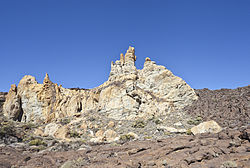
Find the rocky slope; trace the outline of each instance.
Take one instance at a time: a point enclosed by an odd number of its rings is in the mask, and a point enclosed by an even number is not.
[[[0,167],[21,167],[25,168],[44,167],[76,168],[80,167],[103,168],[115,167],[140,168],[160,167],[165,168],[184,168],[188,167],[197,168],[206,168],[210,167],[217,168],[246,168],[250,167],[250,144],[249,142],[250,128],[245,128],[238,130],[228,129],[216,134],[205,134],[194,136],[191,135],[174,137],[155,141],[148,140],[142,141],[131,141],[123,143],[99,144],[87,144],[80,142],[76,143],[65,143],[53,142],[46,147],[40,141],[40,145],[32,146],[22,143],[14,143],[11,145],[0,145]]]
[[[235,89],[222,89],[218,90],[200,89],[195,90],[195,91],[199,98],[192,105],[185,108],[184,111],[194,116],[201,116],[205,120],[214,120],[222,126],[225,127],[237,128],[235,127],[245,126],[250,124],[250,85],[246,86]]]

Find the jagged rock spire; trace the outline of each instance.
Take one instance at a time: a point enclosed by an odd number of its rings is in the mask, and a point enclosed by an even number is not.
[[[120,61],[122,65],[126,62],[125,61],[123,53],[121,53],[120,56]]]
[[[128,62],[132,61],[135,62],[136,60],[135,52],[135,48],[130,46],[129,47],[126,54],[125,55],[125,63]]]
[[[146,57],[145,60],[145,62],[150,61],[152,60],[148,57]]]
[[[17,92],[17,88],[16,84],[12,84],[10,90],[14,92]]]
[[[49,78],[49,76],[47,72],[43,81],[43,84],[52,84],[52,82]]]
[[[115,61],[115,64],[112,60],[111,66],[111,70],[110,72],[109,79],[110,81],[115,80],[117,76],[123,75],[136,74],[137,72],[137,70],[135,66],[135,62],[136,58],[135,53],[135,48],[130,46],[129,47],[124,57],[123,53],[120,54],[120,60]]]

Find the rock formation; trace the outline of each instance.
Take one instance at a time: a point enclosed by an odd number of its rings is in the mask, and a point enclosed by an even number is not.
[[[101,85],[93,89],[86,90],[82,89],[67,89],[53,83],[49,78],[48,74],[46,74],[43,84],[39,84],[34,77],[27,75],[19,82],[18,87],[12,85],[3,108],[4,115],[15,120],[26,122],[30,122],[47,123],[62,117],[71,116],[77,113],[85,114],[89,112],[103,114],[110,118],[117,120],[130,120],[140,118],[148,118],[154,116],[162,116],[179,111],[185,107],[192,104],[197,97],[194,91],[185,81],[178,77],[174,76],[172,72],[150,60],[150,58],[146,58],[143,69],[137,70],[135,66],[136,57],[134,48],[130,46],[124,57],[121,53],[120,60],[111,63],[111,70],[108,81]]]
[[[143,69],[137,70],[135,66],[136,57],[134,48],[130,46],[125,55],[120,53],[120,59],[111,64],[111,71],[107,81],[94,89],[65,88],[52,82],[47,73],[42,84],[38,83],[34,77],[28,75],[24,76],[17,86],[13,83],[8,93],[0,92],[0,167],[114,167],[224,167],[250,167],[249,156],[250,129],[249,124],[250,108],[249,104],[250,96],[250,86],[234,89],[210,90],[206,89],[194,90],[180,78],[175,76],[163,66],[158,65],[147,56]]]
[[[0,92],[0,115],[2,115],[2,111],[3,105],[5,101],[7,93],[5,92]]]
[[[13,84],[10,89],[9,92],[6,97],[6,100],[3,106],[3,114],[8,116],[9,118],[15,120],[19,120],[20,122],[23,113],[22,110],[22,103],[20,97],[17,93],[17,88],[15,84]],[[7,114],[5,109],[8,109],[8,113]]]

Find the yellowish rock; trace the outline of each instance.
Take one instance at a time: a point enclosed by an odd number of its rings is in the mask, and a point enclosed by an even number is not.
[[[44,136],[44,133],[42,129],[36,128],[33,133],[38,136]]]
[[[192,104],[198,98],[193,89],[183,80],[175,75],[163,66],[157,65],[154,61],[150,61],[147,57],[143,69],[139,70],[135,67],[136,56],[134,47],[129,47],[125,55],[123,65],[123,55],[118,61],[111,63],[111,70],[108,80],[101,85],[93,89],[67,89],[57,85],[51,81],[48,74],[46,73],[43,83],[39,84],[34,77],[27,75],[22,78],[17,87],[12,85],[3,107],[3,114],[9,118],[25,122],[48,123],[54,122],[60,118],[73,116],[77,114],[78,118],[83,114],[90,112],[95,113],[101,112],[111,119],[116,120],[133,120],[137,118],[142,118],[146,119],[165,115],[179,110],[180,111],[185,107]],[[94,123],[87,126],[89,128],[99,128]],[[81,128],[87,130],[86,125],[82,125]],[[111,124],[108,128],[113,128]]]
[[[105,140],[108,142],[112,142],[117,140],[120,138],[116,135],[118,134],[114,131],[109,129],[110,130],[105,131],[104,134]]]
[[[221,131],[222,129],[215,121],[211,120],[211,121],[204,122],[199,124],[200,125],[194,126],[192,129],[191,127],[191,131],[194,135],[204,133],[217,133]]]
[[[121,53],[120,56],[120,61],[122,65],[126,62],[125,61],[123,53]]]
[[[82,129],[85,131],[86,131],[88,127],[86,123],[84,122],[83,122],[80,127]]]
[[[70,141],[69,137],[68,139],[67,136],[69,128],[67,126],[63,126],[59,128],[58,129],[55,133],[54,136],[55,137],[63,140]]]
[[[145,61],[150,61],[152,60],[148,57],[146,57]]]
[[[104,133],[104,131],[102,130],[98,130],[95,135],[97,137],[103,137]]]
[[[128,132],[130,133],[126,134],[133,137],[133,139],[138,139],[140,137],[138,135],[133,132]]]
[[[108,126],[107,124],[108,128],[113,128],[115,125],[114,121],[109,121]]]
[[[50,123],[48,124],[47,124],[44,130],[44,135],[47,136],[54,136],[54,135],[58,129],[59,127],[59,125],[55,123]]]

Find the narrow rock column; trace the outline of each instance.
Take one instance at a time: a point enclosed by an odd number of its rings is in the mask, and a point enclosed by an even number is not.
[[[133,64],[136,60],[135,52],[135,48],[130,46],[129,45],[129,49],[128,49],[126,54],[125,55],[125,63],[129,62],[133,62]]]
[[[120,54],[120,59],[121,65],[124,65],[125,61],[123,53]]]

